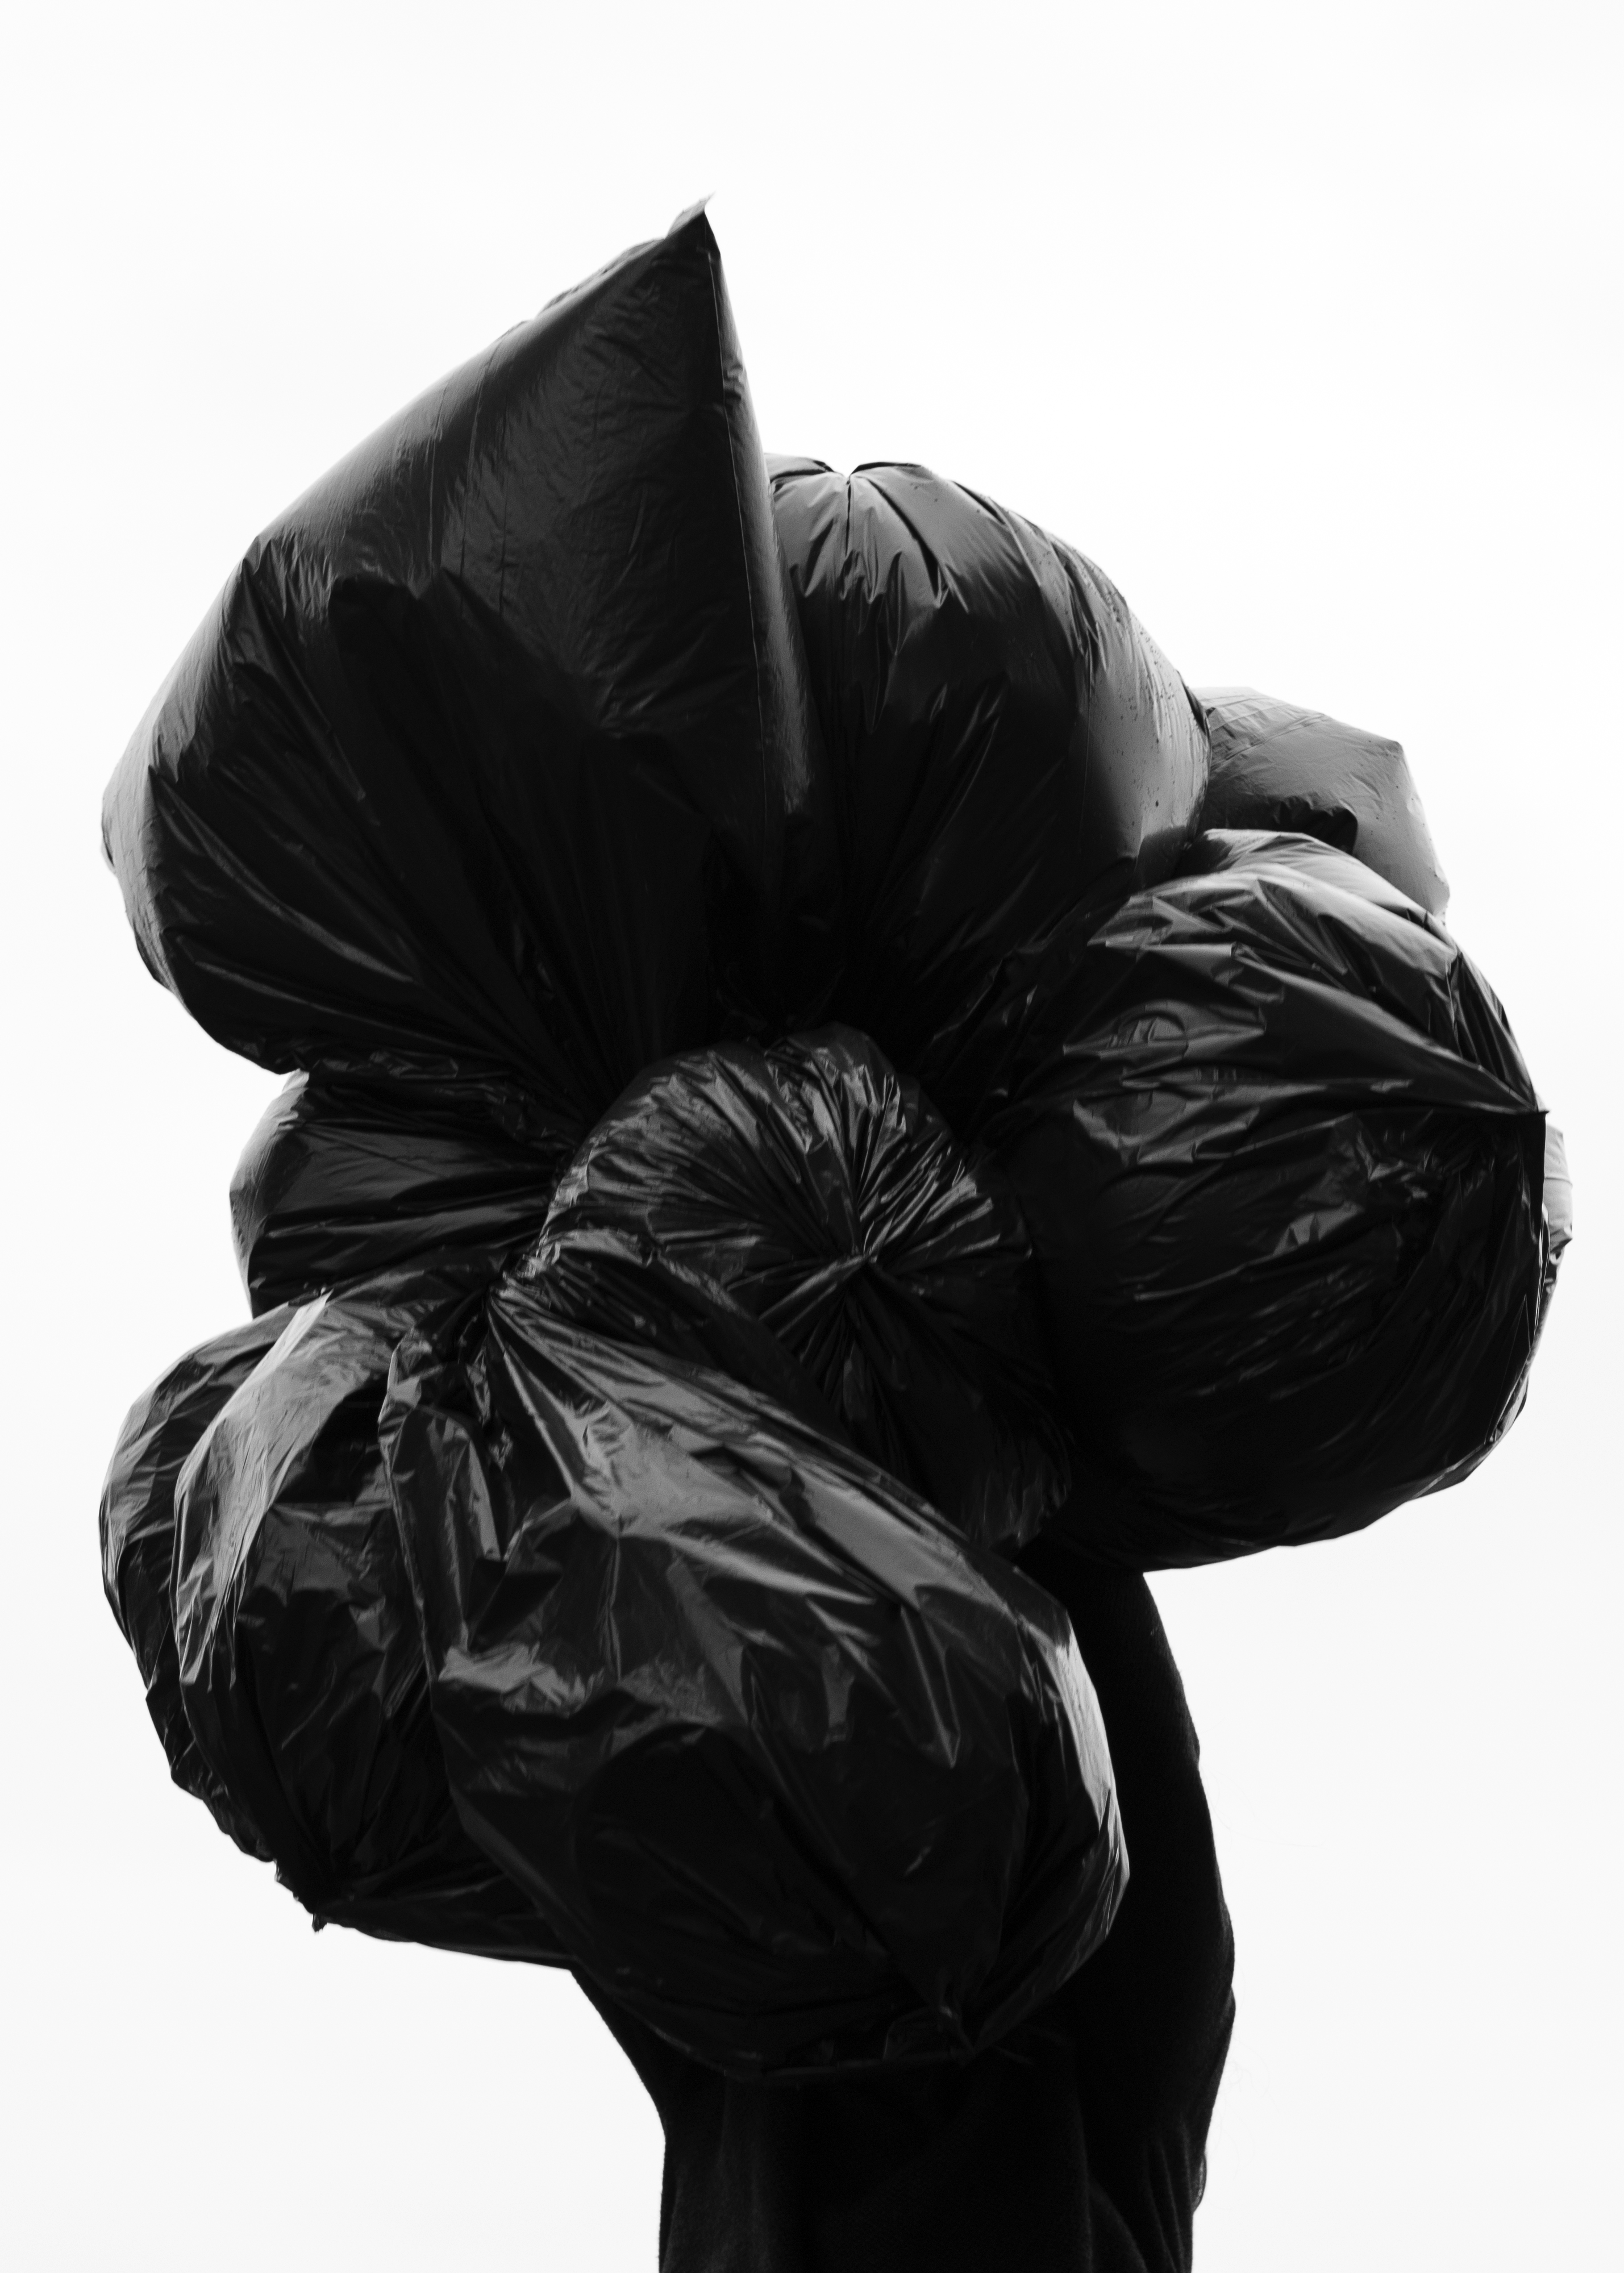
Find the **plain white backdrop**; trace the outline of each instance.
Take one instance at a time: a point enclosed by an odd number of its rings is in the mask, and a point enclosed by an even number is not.
[[[1239,2020],[1195,2238],[1203,2273],[1620,2265],[1620,56],[1605,6],[317,6],[19,9],[0,63],[6,461],[4,488],[4,1399],[0,2254],[20,2267],[653,2269],[661,2142],[632,2076],[567,1981],[325,1932],[168,1783],[133,1666],[100,1594],[95,1515],[103,1467],[130,1399],[183,1349],[245,1313],[228,1249],[226,1181],[273,1080],[216,1048],[142,972],[98,846],[99,792],[166,667],[256,529],[380,418],[543,301],[708,192],[767,446],[926,461],[1051,525],[1100,560],[1192,683],[1250,682],[1403,739],[1455,892],[1452,924],[1501,992],[1571,1152],[1578,1226],[1523,1420],[1476,1479],[1350,1542],[1156,1582],[1199,1725],[1239,1944]]]

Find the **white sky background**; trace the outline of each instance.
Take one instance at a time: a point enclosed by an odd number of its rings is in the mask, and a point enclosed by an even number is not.
[[[143,973],[97,844],[100,790],[166,668],[254,532],[379,419],[531,309],[708,191],[767,446],[923,460],[1057,529],[1103,564],[1192,683],[1250,682],[1403,739],[1454,889],[1452,924],[1501,994],[1571,1152],[1579,1226],[1523,1422],[1476,1479],[1350,1542],[1156,1582],[1198,1722],[1239,1943],[1239,2016],[1196,2235],[1202,2273],[1620,2265],[1619,1472],[1619,741],[1621,64],[1604,6],[673,8],[327,5],[37,9],[0,37],[5,421],[4,950],[7,985],[4,1744],[0,2253],[18,2267],[653,2269],[661,2142],[632,2076],[567,1981],[324,1932],[172,1787],[99,1582],[95,1513],[103,1468],[129,1401],[182,1350],[245,1314],[229,1251],[226,1181],[274,1080],[216,1048]]]

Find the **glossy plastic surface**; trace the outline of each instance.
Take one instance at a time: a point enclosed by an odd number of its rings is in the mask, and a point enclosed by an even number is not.
[[[143,720],[107,793],[103,834],[145,960],[217,1039],[273,1069],[364,1064],[518,1082],[569,1146],[651,1059],[805,1007],[826,979],[836,883],[832,829],[796,626],[771,527],[766,476],[714,236],[697,213],[558,300],[402,411],[307,492],[251,546]]]
[[[1029,1239],[1013,1196],[995,1166],[959,1145],[915,1083],[900,1076],[866,1038],[838,1027],[760,1049],[740,1044],[672,1061],[642,1078],[597,1126],[563,1177],[539,1248],[522,1270],[554,1313],[625,1339],[720,1363],[829,1427],[940,1510],[963,1534],[985,1543],[1030,1537],[1063,1505],[1069,1480]],[[737,1310],[761,1324],[818,1390],[815,1404],[752,1365],[741,1349]]]
[[[185,1714],[176,1644],[170,1582],[175,1545],[176,1483],[183,1466],[209,1424],[279,1339],[291,1315],[285,1310],[261,1317],[205,1343],[176,1362],[135,1401],[126,1418],[109,1467],[99,1510],[104,1589],[116,1620],[136,1658],[146,1691],[147,1706],[176,1783],[208,1805],[217,1822],[249,1852],[264,1859],[264,1844],[197,1745]]]
[[[378,1413],[392,1354],[401,1335],[468,1296],[472,1273],[378,1280],[300,1308],[204,1431],[180,1472],[171,1587],[181,1700],[199,1752],[284,1881],[318,1919],[478,1954],[561,1962],[558,1941],[521,1892],[466,1835],[454,1808],[428,1707],[427,1681],[378,1438]]]
[[[1108,1930],[1126,1865],[1098,1709],[1064,1612],[1000,1559],[957,1542],[935,1514],[867,1463],[721,1375],[637,1352],[559,1323],[526,1285],[508,1280],[456,1335],[408,1339],[395,1358],[381,1429],[423,1624],[435,1722],[462,1816],[483,1846],[536,1902],[594,1983],[684,2049],[734,2074],[790,2074],[969,2051],[996,2040],[1066,1978]]]
[[[1016,514],[917,465],[872,464],[842,477],[814,460],[771,460],[775,519],[790,574],[837,795],[846,884],[847,967],[834,1008],[943,1103],[962,1031],[1008,952],[1033,941],[1080,904],[1103,910],[1170,870],[1194,823],[1206,783],[1207,739],[1182,682],[1106,576],[1079,553]]]
[[[1062,1399],[1077,1446],[1076,1489],[1065,1526],[1094,1553],[1141,1568],[1194,1563],[1346,1531],[1466,1474],[1501,1435],[1521,1404],[1556,1244],[1544,1206],[1545,1114],[1495,997],[1444,929],[1363,865],[1307,837],[1217,833],[1199,839],[1183,875],[1130,901],[1084,942],[1065,941],[1035,984],[1007,1093],[987,1131],[1021,1197],[1042,1271]]]
[[[1351,727],[1325,715],[1241,687],[1199,690],[1210,742],[1210,777],[1200,819],[1201,829],[1261,829],[1306,833],[1357,857],[1435,917],[1446,914],[1449,892],[1403,747],[1398,742]]]
[[[917,468],[762,460],[714,238],[692,214],[520,326],[366,441],[254,544],[138,730],[107,795],[103,831],[145,960],[217,1039],[296,1076],[251,1137],[232,1189],[233,1232],[257,1321],[184,1359],[131,1414],[102,1498],[103,1576],[176,1777],[323,1919],[487,1954],[571,1962],[613,2008],[737,2078],[823,2074],[961,2055],[999,2041],[1074,1977],[1110,1925],[1126,1868],[1105,1741],[1065,1613],[990,1542],[1045,1571],[1197,1562],[1344,1530],[1467,1472],[1515,1416],[1572,1213],[1562,1153],[1493,994],[1434,918],[1445,889],[1398,746],[1241,692],[1195,701],[1098,570],[1020,517]],[[1201,814],[1299,823],[1307,834],[1194,833]]]
[[[229,1194],[233,1236],[244,1285],[256,1312],[442,1252],[488,1254],[492,1273],[506,1250],[536,1234],[567,1153],[545,1124],[534,1125],[522,1094],[510,1086],[295,1075],[263,1115],[237,1164]]]

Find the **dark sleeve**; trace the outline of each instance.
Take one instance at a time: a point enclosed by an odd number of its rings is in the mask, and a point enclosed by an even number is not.
[[[1148,1588],[1139,1578],[1096,1572],[1045,1549],[1022,1559],[1067,1606],[1100,1699],[1115,1764],[1133,1875],[1109,1941],[1042,2014],[992,2051],[966,2064],[819,2085],[752,2085],[731,2082],[685,2058],[585,1986],[640,2074],[660,2113],[666,2141],[659,2258],[662,2273],[974,2273],[1005,2264],[1026,2273],[1187,2273],[1207,2130],[1232,2017],[1231,1940],[1183,1690]]]
[[[1177,1668],[1149,1588],[1141,1576],[1099,1572],[1045,1539],[1022,1555],[1023,1566],[1066,1605],[1100,1702],[1109,1738],[1129,1856],[1130,1883],[1108,1941],[1054,2001],[1071,2040],[1093,2174],[1131,2229],[1149,2269],[1189,2267],[1193,2217],[1204,2185],[1206,2138],[1233,2023],[1233,1940],[1199,1767],[1199,1745]]]

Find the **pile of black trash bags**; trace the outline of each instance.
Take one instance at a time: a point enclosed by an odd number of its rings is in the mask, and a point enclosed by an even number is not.
[[[1560,1150],[1498,1001],[1441,923],[1447,889],[1399,746],[1244,689],[1193,694],[1098,568],[1025,520],[915,465],[827,466],[761,454],[714,236],[698,212],[550,304],[369,439],[255,542],[149,709],[107,793],[104,836],[145,963],[219,1042],[291,1077],[247,1145],[230,1199],[252,1318],[184,1356],[132,1409],[101,1508],[105,1580],[176,1778],[323,1924],[575,1969],[700,2159],[667,2164],[666,2262],[788,2264],[761,2190],[790,2187],[783,2236],[850,2213],[852,2172],[902,2120],[916,2209],[879,2210],[918,2238],[976,2156],[1062,2165],[1044,2061],[1061,2060],[1094,2157],[1091,2258],[1002,2241],[1007,2263],[1182,2262],[1228,2014],[1227,1936],[1183,1699],[1140,1573],[1343,1534],[1468,1473],[1517,1414],[1569,1217]],[[1147,2067],[1181,1962],[1193,1970],[1182,2099],[1111,2144]],[[1182,2178],[1130,2171],[1158,2120],[1179,2131]],[[851,2227],[825,2254],[900,2264]]]

